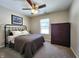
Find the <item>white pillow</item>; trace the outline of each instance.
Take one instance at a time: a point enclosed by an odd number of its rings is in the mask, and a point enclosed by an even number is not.
[[[24,30],[25,31],[21,31],[22,35],[26,35],[30,34],[28,31]]]
[[[18,36],[22,34],[20,31],[12,31],[12,32],[14,36]]]

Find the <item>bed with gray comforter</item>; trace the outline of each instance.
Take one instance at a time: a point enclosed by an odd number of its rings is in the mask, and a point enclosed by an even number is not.
[[[40,50],[41,45],[42,47],[44,42],[44,37],[42,35],[38,34],[31,34],[27,35],[22,35],[15,38],[15,43],[14,47],[16,51],[20,52],[25,58],[29,58],[33,57],[35,53],[36,53],[39,48]]]

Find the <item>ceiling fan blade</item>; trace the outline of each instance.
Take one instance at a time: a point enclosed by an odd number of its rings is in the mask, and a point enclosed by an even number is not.
[[[21,10],[31,10],[31,8],[24,8]]]
[[[25,0],[31,5],[32,7],[32,1],[30,0]]]
[[[46,4],[42,4],[44,5],[40,5],[38,8],[38,9],[46,7]]]

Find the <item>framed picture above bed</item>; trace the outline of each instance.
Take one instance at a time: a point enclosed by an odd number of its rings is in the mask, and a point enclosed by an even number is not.
[[[23,25],[23,18],[15,15],[11,15],[11,24],[16,25]]]

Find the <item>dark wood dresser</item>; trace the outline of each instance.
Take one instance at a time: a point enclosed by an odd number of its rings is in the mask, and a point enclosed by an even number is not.
[[[58,23],[54,24],[51,24],[51,42],[52,44],[56,44],[68,47],[70,47],[70,23]]]

